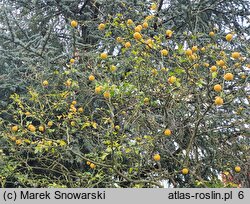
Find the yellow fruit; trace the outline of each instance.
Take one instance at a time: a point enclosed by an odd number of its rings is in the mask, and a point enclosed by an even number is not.
[[[110,92],[109,91],[105,91],[103,94],[103,95],[105,99],[109,99],[110,97]]]
[[[77,101],[75,100],[74,101],[73,100],[71,104],[73,105],[76,105],[77,103]]]
[[[146,97],[145,99],[144,97],[144,104],[149,104],[150,99]]]
[[[20,139],[19,139],[15,141],[16,143],[16,145],[18,145],[22,144],[22,140]]]
[[[89,165],[92,163],[89,161],[87,161],[86,164]]]
[[[135,32],[133,35],[133,36],[136,40],[140,40],[142,37],[140,33],[139,32]]]
[[[225,66],[225,62],[222,60],[220,60],[216,62],[218,66],[222,66],[221,67]]]
[[[216,84],[214,87],[214,89],[216,92],[220,92],[222,89],[221,85],[220,84]]]
[[[149,26],[147,22],[144,22],[142,25],[142,27],[145,29],[149,27],[147,26]]]
[[[139,25],[135,27],[134,30],[136,32],[141,32],[142,28],[142,27],[143,26]]]
[[[231,34],[227,34],[226,36],[226,40],[229,41],[231,41],[233,39],[233,35]]]
[[[192,55],[192,51],[193,50],[190,49],[186,50],[185,54],[186,52],[186,55],[191,56]]]
[[[209,63],[205,63],[203,64],[205,67],[209,67]]]
[[[35,132],[36,130],[35,125],[34,127],[31,123],[29,126],[28,124],[28,130],[32,132]]]
[[[168,82],[171,84],[172,84],[176,81],[176,77],[174,76],[172,76],[168,78]]]
[[[74,28],[78,26],[78,22],[74,20],[71,21],[71,26]]]
[[[117,37],[116,40],[119,44],[120,43],[124,41],[123,40],[121,37]]]
[[[126,42],[125,45],[126,49],[127,48],[131,47],[131,43],[130,42]]]
[[[75,121],[71,121],[70,125],[73,127],[77,126],[76,125],[76,122]]]
[[[53,121],[49,121],[47,124],[48,126],[49,127],[53,126]]]
[[[193,46],[192,49],[193,53],[194,52],[198,51],[198,47],[197,46]]]
[[[161,50],[161,55],[163,56],[167,56],[168,55],[168,51],[166,49],[162,49],[164,50]]]
[[[105,24],[102,23],[98,25],[98,29],[101,31],[105,29]]]
[[[235,168],[235,172],[239,173],[241,171],[241,167],[240,166],[236,166]]]
[[[94,75],[90,75],[89,78],[90,81],[94,81],[95,80],[95,76]]]
[[[157,69],[154,69],[151,71],[152,75],[156,76],[158,73]]]
[[[127,25],[129,26],[133,24],[133,20],[129,19],[127,21]]]
[[[170,129],[166,129],[164,132],[164,135],[169,136],[172,134]]]
[[[120,130],[120,126],[118,125],[117,125],[113,128],[115,128],[115,130],[119,131]]]
[[[153,157],[154,161],[160,161],[161,158],[159,154],[155,154]]]
[[[233,80],[234,76],[232,73],[227,73],[224,75],[224,79],[227,81],[229,81]]]
[[[92,163],[90,165],[91,170],[92,169],[96,168],[96,165]]]
[[[111,65],[110,70],[111,72],[115,72],[117,69],[115,65]]]
[[[210,37],[214,37],[215,35],[215,33],[211,31],[209,34]]]
[[[97,86],[95,89],[95,93],[98,94],[102,91],[102,86]]]
[[[17,132],[18,130],[18,126],[16,125],[11,127],[12,132]]]
[[[48,86],[48,84],[49,84],[47,80],[43,81],[42,85],[43,83],[43,86]]]
[[[231,55],[232,58],[237,59],[240,57],[240,53],[238,52],[233,52]]]
[[[107,53],[101,53],[100,57],[102,58],[100,59],[107,59],[108,56]]]
[[[183,168],[182,170],[182,174],[185,175],[189,173],[189,172],[188,168]]]
[[[72,58],[71,60],[70,58],[70,62],[72,65],[75,61],[76,60]]]
[[[204,48],[203,46],[201,49],[202,52],[205,52],[206,50],[205,46]]]
[[[171,30],[166,30],[166,35],[167,37],[171,37],[173,33],[173,31]]]
[[[10,136],[11,141],[14,141],[12,142],[16,141],[16,137],[14,136]]]
[[[32,114],[28,111],[26,112],[25,113],[25,114],[27,117],[31,115]]]
[[[153,3],[150,8],[152,10],[156,10],[157,8],[157,4]]]
[[[224,103],[222,98],[218,96],[214,99],[216,100],[214,101],[216,105],[220,106],[221,105]]]
[[[215,66],[211,66],[210,71],[212,72],[216,72],[217,71],[217,67]]]
[[[70,79],[68,79],[65,84],[67,87],[71,86],[72,83]]]
[[[85,110],[81,107],[79,109],[78,107],[78,112],[81,113]]]
[[[43,125],[40,125],[39,128],[38,128],[40,132],[44,132],[45,130],[45,129]]]

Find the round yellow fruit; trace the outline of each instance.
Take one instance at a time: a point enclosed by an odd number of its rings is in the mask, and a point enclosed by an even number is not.
[[[149,25],[148,24],[147,22],[144,22],[142,25],[143,28],[146,29],[147,29]]]
[[[98,25],[98,29],[101,31],[105,29],[105,25],[106,24],[102,23]]]
[[[95,76],[94,75],[90,75],[89,78],[90,81],[94,81],[95,80]]]
[[[233,39],[233,35],[231,34],[227,34],[226,36],[226,40],[229,41],[231,41]]]
[[[220,92],[222,90],[222,86],[220,84],[216,84],[214,87],[214,89],[216,92]]]
[[[160,161],[161,158],[159,154],[155,154],[153,157],[154,161]]]
[[[103,95],[105,99],[109,99],[110,97],[110,92],[109,91],[105,91],[103,94]]]
[[[215,66],[211,66],[210,71],[212,72],[216,72],[217,71],[217,67]]]
[[[107,59],[108,56],[107,53],[101,53],[100,57],[102,58],[100,59]]]
[[[129,19],[127,21],[127,25],[129,26],[133,24],[133,20]]]
[[[173,33],[173,31],[171,30],[166,30],[166,35],[167,37],[171,37]]]
[[[157,4],[153,3],[150,8],[152,10],[156,10],[157,8]]]
[[[167,56],[168,55],[168,51],[166,49],[162,49],[164,50],[161,50],[161,55],[163,56]]]
[[[221,67],[225,66],[225,62],[222,60],[220,60],[216,62],[218,66],[222,66]]]
[[[164,132],[164,135],[169,136],[172,134],[170,129],[166,129]]]
[[[74,64],[75,60],[76,59],[71,58],[73,59],[70,59],[70,63],[73,64]]]
[[[127,48],[131,47],[131,43],[130,42],[126,42],[124,46]]]
[[[92,163],[90,165],[91,170],[92,169],[96,168],[96,165]]]
[[[74,28],[78,26],[78,22],[74,20],[71,21],[71,26]]]
[[[98,94],[102,91],[102,86],[99,86],[95,87],[95,93]]]
[[[32,114],[28,111],[26,112],[25,113],[25,114],[27,117],[31,115]]]
[[[146,99],[145,97],[143,101],[144,103],[145,104],[149,104],[150,99],[146,97]]]
[[[176,77],[174,76],[172,76],[168,78],[168,82],[171,84],[175,83],[176,79]]]
[[[75,121],[71,121],[70,124],[73,128],[74,127],[76,126],[76,122]]]
[[[133,35],[133,37],[137,40],[139,40],[143,37],[142,36],[139,32],[135,32]]]
[[[67,87],[71,86],[72,83],[70,79],[68,79],[65,83],[65,84]]]
[[[185,53],[187,54],[185,55],[191,56],[192,54],[192,50],[191,49],[187,49]]]
[[[240,57],[240,53],[238,52],[233,52],[231,55],[232,58],[237,59]]]
[[[206,50],[205,46],[204,48],[203,46],[201,49],[202,52],[205,52]]]
[[[154,69],[151,71],[152,75],[156,76],[158,73],[157,69]]]
[[[198,51],[198,47],[197,46],[193,46],[192,49],[193,53],[194,52]]]
[[[39,131],[43,133],[45,130],[44,126],[42,125],[40,125],[38,129]]]
[[[214,103],[219,106],[223,104],[224,102],[222,98],[218,96],[215,98],[215,99]]]
[[[239,173],[241,171],[241,167],[240,166],[236,166],[235,168],[235,172]]]
[[[12,132],[17,132],[18,130],[18,126],[16,125],[11,127]]]
[[[121,37],[117,37],[116,40],[119,44],[120,43],[124,41],[123,40]]]
[[[227,73],[224,75],[224,79],[227,81],[229,81],[233,80],[234,76],[232,73]]]
[[[78,107],[78,112],[81,113],[85,110],[81,107],[79,109]]]
[[[182,174],[185,175],[189,173],[189,169],[187,168],[183,168],[182,170]]]
[[[117,69],[118,68],[114,65],[111,65],[110,70],[111,72],[115,72]]]
[[[32,132],[35,132],[36,130],[35,126],[31,124],[29,125],[28,126],[28,130]]]
[[[20,139],[19,139],[15,141],[16,143],[16,145],[18,145],[22,144],[22,140]]]
[[[76,105],[77,103],[77,101],[75,100],[74,101],[73,100],[71,104],[73,105]]]
[[[135,27],[134,30],[136,32],[141,32],[142,28],[142,27],[143,26],[139,25]]]
[[[47,80],[43,81],[42,85],[43,83],[43,86],[48,86],[48,84],[49,84]]]
[[[53,125],[53,121],[50,121],[47,123],[48,127],[52,127]]]
[[[214,37],[215,35],[215,33],[211,31],[209,34],[210,37]]]

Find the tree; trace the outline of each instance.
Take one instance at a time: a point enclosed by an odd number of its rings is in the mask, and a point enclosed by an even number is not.
[[[22,1],[3,1],[1,16],[5,23],[0,27],[5,31],[1,36],[2,63],[6,68],[2,75],[12,70],[14,75],[4,81],[4,85],[9,84],[13,87],[22,87],[22,92],[15,88],[10,100],[6,97],[6,105],[2,112],[1,126],[2,131],[0,140],[3,164],[0,168],[1,182],[2,187],[49,187],[161,187],[166,184],[176,187],[209,187],[242,186],[249,187],[249,126],[249,91],[248,87],[249,61],[248,29],[249,3],[245,1],[237,1],[239,6],[234,5],[236,1],[191,1],[187,4],[181,1],[131,1],[127,2],[117,1],[94,2],[90,0],[71,3],[64,1],[38,1],[28,4]],[[232,176],[223,183],[219,178],[220,174]],[[18,84],[15,75],[22,73],[22,79]],[[6,89],[6,95],[11,94],[11,90]]]

